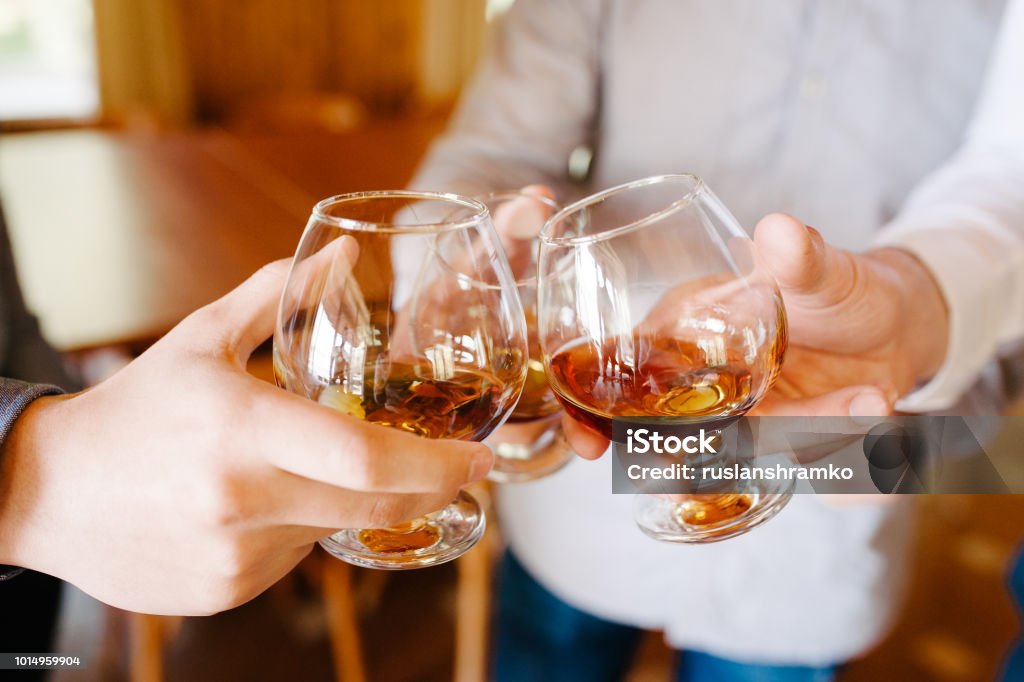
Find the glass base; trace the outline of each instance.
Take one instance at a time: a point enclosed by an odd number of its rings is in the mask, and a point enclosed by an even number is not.
[[[391,529],[344,529],[320,540],[319,544],[332,556],[357,566],[387,570],[407,570],[442,564],[460,556],[473,547],[482,536],[486,527],[486,518],[478,502],[468,493],[460,491],[456,499],[442,510]]]
[[[744,486],[727,494],[679,496],[673,499],[652,495],[635,495],[634,517],[638,526],[647,535],[660,541],[687,544],[711,543],[729,539],[748,532],[773,517],[789,502],[794,484],[788,481],[748,481]]]
[[[498,443],[491,446],[495,454],[494,465],[487,479],[498,483],[518,483],[532,481],[554,473],[563,467],[573,458],[574,454],[564,435],[561,425],[560,418],[556,418],[551,427],[546,430],[532,443]]]

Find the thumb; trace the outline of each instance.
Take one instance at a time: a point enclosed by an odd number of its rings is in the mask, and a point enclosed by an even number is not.
[[[209,304],[192,316],[193,323],[204,326],[200,338],[211,339],[214,346],[231,350],[242,366],[256,348],[273,334],[277,311],[286,283],[304,277],[344,259],[346,271],[355,263],[359,247],[352,237],[344,236],[335,240],[292,268],[292,259],[281,259],[263,266],[243,283],[221,298]]]
[[[843,302],[848,298],[857,281],[856,262],[850,253],[827,245],[818,231],[801,223],[788,214],[776,213],[764,217],[755,228],[754,242],[758,255],[779,286],[787,305],[797,304],[812,309],[827,308]]]

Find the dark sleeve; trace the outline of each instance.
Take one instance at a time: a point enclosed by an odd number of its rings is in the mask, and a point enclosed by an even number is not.
[[[59,355],[46,341],[41,334],[37,320],[26,307],[18,281],[11,247],[2,210],[0,205],[0,376],[16,378],[26,381],[56,384],[70,390],[78,389],[77,383],[69,376]]]
[[[45,384],[33,384],[6,378],[0,378],[0,454],[2,454],[2,447],[15,422],[28,405],[34,400],[42,396],[62,393],[61,389],[53,385]],[[0,565],[0,582],[19,574],[21,569]]]
[[[0,450],[14,423],[28,405],[38,397],[63,392],[56,384],[72,389],[77,386],[68,376],[59,355],[43,338],[36,320],[26,307],[21,294],[2,211],[0,207]],[[19,574],[22,569],[0,566],[0,582]]]

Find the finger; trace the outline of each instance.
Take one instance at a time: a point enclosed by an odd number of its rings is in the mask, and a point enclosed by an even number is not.
[[[760,453],[792,452],[799,462],[811,462],[828,455],[861,438],[882,417],[893,414],[892,400],[886,391],[874,386],[852,386],[813,398],[799,399],[786,399],[773,392],[752,411],[752,416],[781,417],[787,418],[782,422],[761,423],[756,450]]]
[[[754,239],[758,255],[777,282],[787,304],[796,304],[813,308],[827,308],[841,303],[848,299],[857,282],[857,266],[850,254],[826,244],[817,230],[804,225],[789,215],[779,213],[766,216],[756,226]]]
[[[589,427],[573,419],[567,415],[563,415],[562,422],[564,434],[570,445],[577,454],[585,459],[592,460],[598,459],[608,448],[610,444],[609,440]]]
[[[398,429],[371,424],[295,395],[254,381],[253,389],[261,392],[249,410],[251,428],[245,430],[246,445],[277,468],[303,477],[346,488],[368,492],[430,492],[449,491],[486,476],[493,462],[493,456],[489,448],[479,443],[451,440],[434,440],[407,433]]]
[[[441,492],[404,494],[400,493],[371,493],[344,489],[284,472],[280,474],[267,489],[268,521],[297,527],[296,533],[299,539],[312,541],[344,528],[377,528],[390,527],[442,509],[457,495],[457,487]]]
[[[536,239],[548,218],[558,210],[558,206],[553,199],[551,190],[541,185],[530,185],[515,193],[496,193],[482,199],[491,210],[494,225],[516,279],[532,277],[536,259]]]
[[[253,350],[272,335],[282,292],[288,279],[292,261],[287,258],[265,265],[235,289],[190,316],[189,325],[202,325],[203,333],[196,335],[196,339],[207,338],[212,345],[232,350],[243,365]],[[355,240],[347,235],[335,240],[296,266],[292,278],[301,277],[304,272],[311,271],[333,264],[337,267],[351,268],[358,255],[358,246]]]
[[[504,242],[506,238],[518,240],[531,240],[538,235],[544,223],[553,211],[553,208],[540,200],[529,196],[521,196],[503,203],[495,210],[494,220],[495,228]]]
[[[852,419],[887,416],[892,414],[893,406],[889,393],[880,387],[867,385],[846,387],[829,393],[809,398],[793,399],[782,398],[776,393],[769,393],[751,414],[758,416],[816,417],[840,417]]]
[[[555,193],[553,189],[548,186],[541,184],[531,184],[533,185],[524,186],[521,190],[522,194],[527,194],[544,197],[548,199],[555,200]]]

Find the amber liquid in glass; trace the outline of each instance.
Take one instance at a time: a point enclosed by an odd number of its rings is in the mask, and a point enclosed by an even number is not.
[[[533,421],[546,418],[558,412],[561,408],[557,398],[551,389],[541,360],[530,358],[527,365],[527,374],[522,394],[518,403],[508,421],[512,423]]]
[[[705,428],[714,429],[716,422],[741,414],[749,408],[753,378],[740,349],[721,348],[710,354],[692,341],[662,337],[634,337],[628,351],[611,340],[601,345],[580,344],[557,351],[551,360],[552,387],[568,414],[611,439],[613,417],[664,417],[699,423]],[[754,500],[746,494],[701,494],[689,496],[678,505],[675,515],[679,522],[694,526],[713,525],[743,514],[752,507]],[[777,373],[785,340],[768,350],[766,372]]]
[[[527,363],[527,374],[522,393],[518,403],[509,418],[510,423],[530,422],[546,418],[556,413],[561,409],[557,398],[551,390],[545,370],[538,338],[536,313],[533,306],[527,305],[524,311],[527,324],[529,356]]]
[[[587,344],[576,345],[556,352],[551,360],[552,384],[556,394],[569,414],[610,439],[612,434],[612,417],[662,417],[686,419],[708,423],[719,417],[736,414],[746,409],[751,390],[751,374],[746,364],[731,359],[728,353],[713,366],[708,363],[705,352],[689,341],[657,337],[652,339],[636,338],[627,357],[611,340],[599,347]]]
[[[366,366],[366,383],[361,393],[347,391],[345,384],[335,384],[325,387],[318,397],[319,402],[345,413],[373,423],[396,428],[425,437],[476,440],[484,439],[496,425],[502,406],[507,400],[505,384],[486,372],[457,368],[444,378],[431,378],[432,367],[391,362],[385,379],[374,381],[373,366]],[[428,548],[437,542],[439,534],[427,515],[388,529],[366,529],[359,531],[358,538],[369,550],[378,553],[399,553]]]

